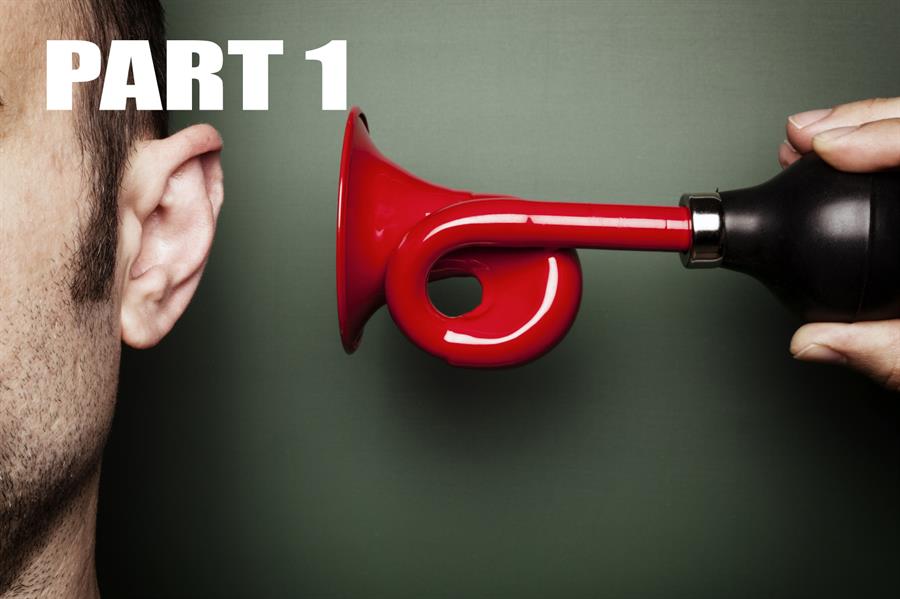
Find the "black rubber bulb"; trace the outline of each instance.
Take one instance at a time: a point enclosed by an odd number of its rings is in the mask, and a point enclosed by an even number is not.
[[[766,183],[750,188],[721,192],[721,266],[753,276],[765,284],[783,301],[807,321],[843,321],[876,320],[900,317],[900,171],[859,174],[838,171],[814,154],[808,154]]]

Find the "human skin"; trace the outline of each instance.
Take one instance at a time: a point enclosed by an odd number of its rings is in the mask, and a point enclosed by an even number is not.
[[[852,172],[870,172],[900,167],[900,98],[879,98],[849,103],[832,108],[811,110],[789,117],[786,127],[787,139],[779,148],[779,160],[784,167],[789,166],[803,154],[814,151],[837,169]],[[847,365],[864,373],[891,390],[900,391],[900,319],[879,322],[841,323],[814,323],[803,326],[794,335],[789,349],[794,357],[803,360]]]
[[[164,139],[139,141],[134,148],[120,190],[118,251],[112,291],[108,300],[80,303],[73,300],[71,288],[79,242],[92,202],[88,174],[93,157],[82,154],[72,113],[45,110],[45,44],[48,39],[78,38],[78,33],[65,31],[61,3],[51,0],[18,1],[0,0],[0,207],[0,597],[99,597],[94,566],[95,517],[102,452],[114,411],[121,342],[140,348],[153,346],[170,330],[191,300],[208,256],[223,195],[219,134],[207,125],[192,126]]]

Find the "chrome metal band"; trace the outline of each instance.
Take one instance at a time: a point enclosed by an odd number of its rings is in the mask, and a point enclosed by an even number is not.
[[[690,210],[692,227],[692,246],[690,250],[680,254],[682,262],[686,268],[710,268],[719,266],[722,261],[725,232],[722,213],[721,199],[718,193],[695,193],[682,195],[679,205],[686,207]]]

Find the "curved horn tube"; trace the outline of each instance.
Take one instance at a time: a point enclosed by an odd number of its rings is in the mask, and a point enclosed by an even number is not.
[[[408,232],[390,258],[385,283],[387,303],[394,320],[410,339],[427,351],[457,365],[486,367],[523,363],[544,354],[565,335],[576,315],[581,295],[581,272],[574,252],[563,248],[579,247],[613,249],[685,251],[691,243],[689,211],[685,208],[542,202],[503,198],[474,200],[453,204],[421,220]],[[427,296],[429,273],[440,258],[467,247],[471,270],[460,264],[461,273],[477,277],[483,288],[482,302],[474,310],[457,317],[448,317],[436,309]],[[521,248],[518,253],[490,254],[491,248]],[[492,256],[491,265],[479,264],[479,257],[482,262]]]

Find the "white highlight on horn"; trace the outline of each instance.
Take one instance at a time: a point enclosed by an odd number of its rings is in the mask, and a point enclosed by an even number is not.
[[[547,314],[557,294],[559,276],[556,258],[551,256],[548,260],[549,269],[545,293],[541,305],[535,314],[521,327],[515,331],[502,337],[492,338],[482,338],[460,333],[450,330],[445,333],[444,342],[468,345],[495,345],[505,343],[518,338],[532,328]]]

